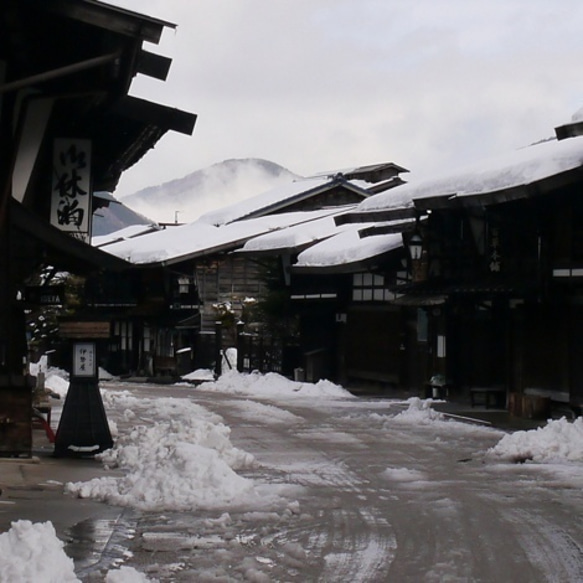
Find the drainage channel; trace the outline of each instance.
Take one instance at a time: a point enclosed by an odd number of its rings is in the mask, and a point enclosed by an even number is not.
[[[90,519],[82,521],[73,526],[69,531],[70,540],[66,544],[64,549],[67,555],[73,559],[77,577],[83,580],[93,574],[107,571],[122,563],[128,556],[129,541],[133,539],[136,531],[139,514],[130,509],[124,509],[116,518],[102,519]]]

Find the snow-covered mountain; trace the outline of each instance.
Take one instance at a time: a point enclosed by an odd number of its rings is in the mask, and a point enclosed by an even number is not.
[[[118,201],[119,202],[111,202],[108,207],[100,208],[93,214],[92,227],[92,237],[102,236],[120,230],[130,225],[149,224],[156,222],[134,211]]]
[[[273,162],[262,159],[250,158],[246,159],[230,159],[196,171],[182,178],[176,179],[159,185],[146,188],[119,199],[123,204],[136,212],[146,216],[159,223],[170,222],[192,222],[205,213],[259,194],[282,183],[286,183],[298,177],[287,169]]]

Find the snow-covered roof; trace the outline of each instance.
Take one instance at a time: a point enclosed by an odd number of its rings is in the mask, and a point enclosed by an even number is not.
[[[341,184],[365,197],[369,194],[365,188],[366,183],[359,181],[349,181],[326,177],[299,179],[286,184],[280,185],[258,195],[223,208],[211,211],[202,215],[199,220],[216,226],[234,222],[259,213],[263,214],[272,213],[292,204],[311,197],[330,188]]]
[[[293,266],[294,269],[315,268],[336,268],[369,260],[393,250],[403,247],[403,241],[401,233],[395,233],[370,236],[361,238],[359,232],[366,225],[360,224],[349,224],[347,229],[336,235],[314,245],[299,254],[297,261]]]
[[[399,174],[409,172],[409,170],[392,162],[386,162],[359,166],[355,166],[334,170],[329,170],[315,174],[310,178],[327,177],[333,177],[338,175],[342,175],[349,180],[359,179],[369,183],[373,183],[390,178],[393,178]]]
[[[318,219],[333,212],[329,209],[315,211],[284,213],[229,223],[218,227],[200,220],[184,225],[169,228],[137,237],[121,241],[105,246],[103,250],[134,264],[170,264],[214,253],[233,250],[242,245],[250,238],[301,223]]]
[[[152,224],[134,224],[106,235],[98,236],[92,238],[92,246],[96,247],[100,247],[148,233],[160,230],[159,226]]]
[[[336,226],[335,217],[346,212],[349,209],[343,208],[341,212],[329,210],[327,216],[315,220],[294,225],[287,228],[257,236],[247,241],[240,251],[242,252],[261,253],[267,252],[272,253],[285,250],[295,250],[317,242],[332,236],[341,232],[351,226],[347,225]],[[359,224],[358,227],[363,228],[364,224]],[[354,208],[354,205],[349,208]]]
[[[357,208],[358,212],[382,211],[413,205],[415,201],[431,197],[466,197],[492,193],[522,186],[526,186],[542,180],[579,167],[583,166],[583,137],[575,137],[559,141],[552,140],[523,148],[502,156],[495,157],[467,167],[462,171],[423,180],[417,181],[413,175],[408,183],[365,199]]]

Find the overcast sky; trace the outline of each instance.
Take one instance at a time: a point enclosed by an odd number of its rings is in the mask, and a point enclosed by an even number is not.
[[[116,195],[121,196],[182,176],[228,158],[260,157],[271,160],[300,175],[364,164],[392,161],[424,176],[514,149],[553,135],[555,126],[567,122],[583,104],[583,1],[577,0],[344,0],[108,0],[112,3],[177,24],[177,30],[167,29],[159,45],[146,48],[173,59],[167,82],[138,77],[130,93],[199,115],[192,137],[168,132],[145,158],[122,177]]]

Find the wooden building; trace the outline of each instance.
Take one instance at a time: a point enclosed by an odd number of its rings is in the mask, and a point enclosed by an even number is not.
[[[427,279],[409,292],[436,295],[447,298],[438,317],[433,317],[434,341],[441,335],[448,344],[440,360],[433,345],[433,366],[439,369],[459,391],[469,391],[472,401],[491,394],[492,400],[529,415],[544,402],[554,401],[580,408],[583,403],[580,380],[582,375],[579,351],[581,277],[578,272],[582,250],[577,234],[582,218],[579,191],[582,185],[579,165],[529,182],[486,194],[467,197],[457,201],[454,209],[440,198],[415,202],[418,207],[431,212],[423,232],[428,268]],[[564,144],[552,141],[546,149],[560,151]]]
[[[104,269],[118,271],[127,268],[126,262],[89,246],[91,214],[104,201],[92,197],[93,191],[114,190],[121,173],[134,164],[169,130],[192,133],[196,116],[127,95],[132,78],[139,73],[165,80],[170,60],[142,49],[143,42],[157,43],[164,28],[175,25],[91,0],[5,0],[0,11],[0,153],[0,339],[0,455],[28,455],[31,447],[31,388],[26,376],[26,353],[24,312],[29,306],[25,299],[39,296],[27,293],[28,279],[44,266],[85,275]]]
[[[434,181],[400,187],[398,191],[412,202],[399,209],[386,198],[370,199],[359,206],[356,220],[387,220],[412,209],[419,219],[414,231],[418,249],[411,265],[411,282],[391,288],[400,295],[393,302],[411,312],[416,310],[416,346],[405,343],[408,361],[422,372],[415,382],[420,392],[437,375],[446,383],[449,397],[469,398],[473,404],[511,408],[513,412],[527,416],[545,415],[552,404],[562,404],[578,412],[583,402],[581,387],[580,335],[582,276],[581,204],[579,194],[582,185],[583,139],[579,134],[580,122],[557,128],[558,139],[535,145],[499,158],[499,163]],[[405,245],[411,250],[413,236],[404,234]]]
[[[361,184],[397,184],[398,173],[405,170],[393,164],[383,164],[369,167],[348,169],[350,176],[358,177],[360,182],[355,184],[339,172],[295,181],[231,206],[209,213],[194,223],[174,227],[106,245],[101,249],[134,263],[132,278],[139,283],[128,306],[112,306],[113,295],[104,290],[91,299],[91,304],[103,314],[108,308],[115,308],[114,329],[131,331],[131,337],[110,345],[106,365],[115,373],[148,375],[183,374],[195,368],[211,367],[216,355],[214,347],[216,323],[221,320],[223,349],[236,344],[236,323],[242,319],[246,320],[251,306],[266,293],[266,261],[262,254],[240,252],[249,240],[333,215],[341,209],[353,208],[371,194]],[[180,281],[192,288],[192,298],[187,303],[188,307],[181,309],[174,292]],[[154,294],[145,283],[146,279],[156,281],[160,293]],[[280,266],[280,277],[289,277],[289,264]],[[165,367],[155,366],[163,360]]]

